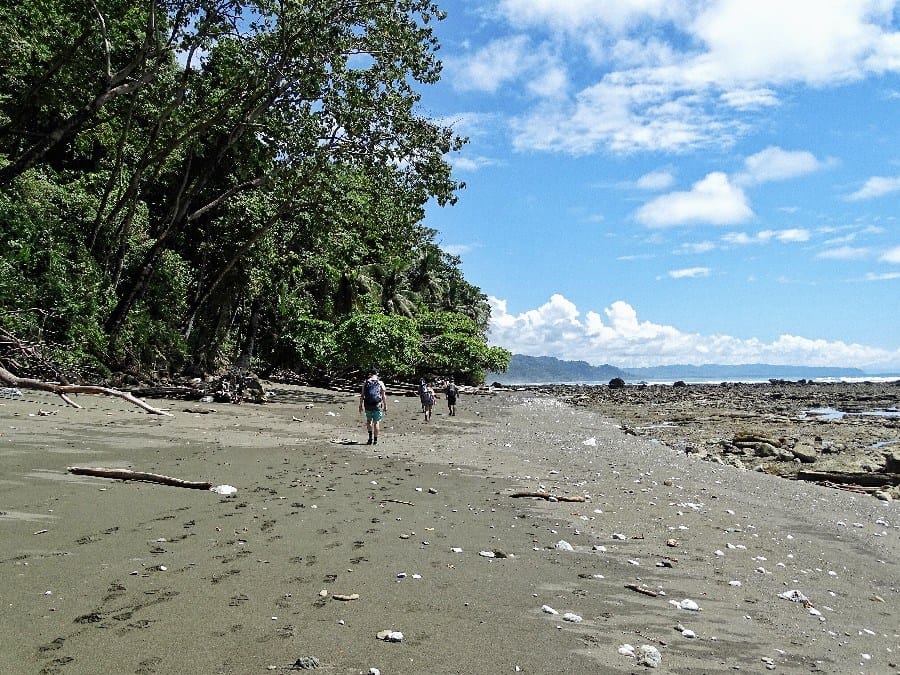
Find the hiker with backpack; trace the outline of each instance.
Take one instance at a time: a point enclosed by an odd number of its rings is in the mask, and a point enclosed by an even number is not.
[[[434,404],[436,397],[435,391],[431,385],[423,382],[424,388],[420,395],[424,416],[425,422],[430,421]]]
[[[386,400],[386,391],[383,383],[379,378],[378,370],[369,370],[368,377],[363,384],[359,404],[359,413],[365,413],[368,438],[367,445],[377,444],[379,431],[379,423],[387,409]]]
[[[459,393],[453,379],[450,379],[445,390],[445,391],[448,406],[449,416],[456,416],[456,405],[458,394]]]
[[[425,412],[426,406],[426,396],[428,388],[428,384],[424,378],[422,378],[417,388],[417,392],[420,398],[423,413]]]

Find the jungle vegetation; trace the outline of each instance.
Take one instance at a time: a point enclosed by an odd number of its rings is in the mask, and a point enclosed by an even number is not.
[[[0,192],[0,364],[21,375],[103,378],[114,372],[211,373],[237,367],[263,373],[351,373],[374,365],[397,377],[439,372],[477,382],[484,371],[504,371],[511,354],[486,342],[490,309],[482,290],[463,279],[459,259],[442,250],[424,221],[425,204],[453,205],[463,184],[453,178],[447,157],[466,142],[449,127],[418,112],[420,89],[438,81],[441,69],[433,26],[445,14],[429,0],[20,0],[0,7]]]

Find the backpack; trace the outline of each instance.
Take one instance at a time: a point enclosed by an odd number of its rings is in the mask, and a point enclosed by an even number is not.
[[[367,379],[364,385],[364,392],[363,396],[365,405],[371,407],[375,407],[381,403],[381,384],[379,380],[373,379]]]

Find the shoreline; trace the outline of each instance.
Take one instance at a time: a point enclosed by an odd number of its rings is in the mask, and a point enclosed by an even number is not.
[[[54,405],[53,397],[29,393],[26,401],[0,401],[0,532],[6,545],[0,560],[0,671],[14,673],[291,672],[298,659],[313,657],[334,673],[381,673],[633,672],[645,669],[617,650],[624,644],[654,646],[662,655],[659,673],[765,671],[770,664],[780,672],[898,672],[900,584],[897,506],[868,497],[715,464],[626,433],[603,411],[570,406],[538,391],[464,395],[452,420],[439,399],[432,423],[424,424],[416,397],[392,396],[378,448],[355,444],[366,437],[353,393],[277,385],[271,404],[233,406],[154,401],[177,416],[160,420],[110,398],[86,397],[82,411]],[[129,468],[238,487],[235,497],[151,484],[72,476],[64,469],[75,464]],[[584,504],[510,497],[518,489],[586,497]],[[809,607],[777,596],[798,589],[810,600]],[[382,629],[403,632],[399,644],[376,639]],[[693,599],[702,611],[678,610],[669,602]],[[583,618],[577,623],[561,619],[568,612]]]

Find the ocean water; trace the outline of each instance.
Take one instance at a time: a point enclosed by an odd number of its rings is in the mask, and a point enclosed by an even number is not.
[[[716,385],[724,383],[741,384],[768,384],[771,379],[782,380],[786,382],[796,382],[798,379],[782,378],[744,378],[740,379],[726,378],[677,378],[679,379],[655,380],[625,380],[628,386],[643,384],[650,385],[672,385],[676,381],[682,381],[688,384],[701,384]],[[827,383],[885,383],[900,382],[900,374],[894,375],[882,375],[846,377],[807,378],[806,382]],[[609,380],[598,381],[534,382],[528,382],[506,381],[501,377],[498,381],[505,385],[517,386],[538,385],[576,385],[597,386],[608,385]]]

